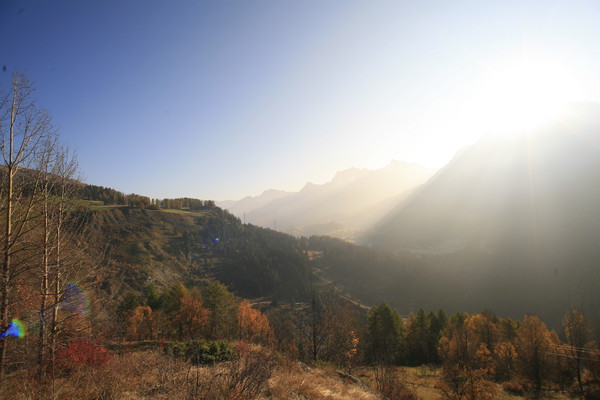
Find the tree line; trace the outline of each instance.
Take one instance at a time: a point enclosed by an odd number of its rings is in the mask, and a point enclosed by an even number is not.
[[[92,201],[99,201],[106,205],[117,205],[128,206],[136,208],[157,210],[158,209],[171,209],[195,211],[208,210],[216,209],[216,203],[212,200],[203,200],[185,197],[181,198],[169,198],[161,199],[135,194],[127,194],[108,187],[88,184],[83,184],[81,189],[78,194],[81,199]]]
[[[498,317],[488,311],[474,314],[457,313],[447,317],[443,310],[427,313],[422,309],[404,319],[385,302],[369,310],[366,334],[366,359],[378,366],[401,365],[437,364],[442,366],[441,378],[438,387],[447,399],[495,399],[495,387],[491,382],[502,383],[505,389],[521,395],[528,392],[537,399],[550,390],[572,390],[582,399],[599,393],[600,373],[600,352],[594,331],[591,324],[581,311],[574,309],[566,313],[562,322],[563,328],[562,336],[549,329],[541,319],[534,315],[526,315],[522,321]]]
[[[248,301],[239,299],[220,282],[212,282],[201,290],[197,287],[189,288],[180,283],[161,291],[153,284],[147,285],[142,296],[131,292],[122,299],[117,310],[117,332],[121,337],[131,341],[150,340],[168,340],[191,341],[202,339],[215,340],[228,340],[237,339],[266,344],[271,342],[272,334],[268,319],[258,310],[253,308]]]

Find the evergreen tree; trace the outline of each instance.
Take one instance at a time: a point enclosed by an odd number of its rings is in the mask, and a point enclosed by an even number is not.
[[[402,317],[384,301],[380,305],[372,307],[368,314],[366,339],[367,343],[367,356],[373,363],[389,365],[397,361],[399,356],[401,343],[404,333],[404,329]]]
[[[237,318],[238,306],[235,297],[223,284],[216,282],[207,287],[203,294],[204,296],[204,305],[210,312],[210,319],[208,328],[209,332],[209,336],[213,339],[225,339],[234,337],[237,330]]]

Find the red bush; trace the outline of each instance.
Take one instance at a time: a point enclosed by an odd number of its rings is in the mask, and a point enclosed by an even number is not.
[[[524,387],[520,383],[512,381],[507,381],[502,383],[503,390],[507,392],[515,395],[522,396],[526,393]]]
[[[85,339],[75,339],[69,343],[66,347],[59,349],[56,353],[56,366],[66,371],[70,371],[80,367],[98,367],[107,363],[111,358],[110,352],[102,346]]]

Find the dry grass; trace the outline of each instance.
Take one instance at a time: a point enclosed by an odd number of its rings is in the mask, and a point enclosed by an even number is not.
[[[68,399],[73,400],[159,400],[276,399],[333,399],[375,400],[380,398],[368,389],[340,378],[334,370],[310,369],[263,350],[254,348],[251,352],[240,358],[231,362],[220,363],[213,366],[197,367],[183,361],[166,356],[158,351],[147,351],[115,355],[109,363],[100,368],[82,368],[68,376],[57,378],[53,386],[50,380],[40,383],[31,375],[25,372],[8,377],[0,386],[0,398],[16,400]]]
[[[213,366],[196,367],[186,362],[169,357],[156,350],[152,350],[115,355],[109,363],[98,369],[88,368],[78,370],[69,376],[57,378],[53,386],[50,381],[40,383],[27,371],[9,376],[0,385],[0,399],[25,400],[67,399],[72,400],[215,400],[219,399],[323,400],[382,400],[381,396],[373,389],[377,386],[373,368],[356,370],[354,374],[364,383],[358,383],[342,378],[334,368],[311,368],[255,347],[244,357],[230,362],[220,363]],[[401,369],[400,377],[402,384],[424,400],[439,400],[442,394],[435,386],[440,377],[437,370],[418,367]],[[523,398],[508,394],[498,385],[495,398],[502,400],[514,400]],[[566,396],[556,395],[552,399],[566,399]]]
[[[114,400],[121,399],[175,399],[170,395],[176,392],[185,379],[185,372],[188,367],[185,363],[165,356],[155,351],[130,353],[115,357],[107,364],[100,368],[84,368],[74,371],[71,375],[56,378],[53,384],[50,378],[40,383],[33,377],[25,373],[9,377],[0,388],[0,398],[9,398],[14,400],[71,399],[75,400],[82,399]]]
[[[413,391],[419,399],[426,400],[438,400],[442,399],[442,391],[435,387],[440,378],[440,368],[422,366],[418,367],[401,367],[401,378],[406,387]],[[373,388],[377,387],[374,368],[361,368],[354,373],[364,382]],[[491,383],[495,389],[494,399],[501,400],[522,400],[524,397],[511,394],[504,391],[501,384]],[[570,399],[566,394],[558,393],[547,393],[545,398],[555,400],[565,400]]]
[[[195,211],[176,209],[161,209],[157,211],[168,213],[183,215],[189,215],[201,217],[207,215],[209,211]]]
[[[315,399],[348,400],[352,399],[359,400],[377,400],[381,398],[372,391],[364,386],[349,382],[340,378],[336,372],[332,369],[312,369],[297,363],[290,363],[279,368],[269,382],[269,396],[263,398],[278,399]]]

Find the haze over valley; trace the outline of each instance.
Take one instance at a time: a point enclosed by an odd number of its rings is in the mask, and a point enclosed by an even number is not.
[[[388,166],[375,170],[353,168],[338,172],[331,181],[319,185],[308,183],[298,192],[293,193],[270,190],[257,197],[246,197],[236,202],[217,202],[219,206],[228,210],[246,222],[292,234],[298,236],[309,236],[315,234],[325,234],[350,240],[358,234],[368,228],[390,211],[392,207],[429,179],[437,171],[417,164],[392,161]]]

